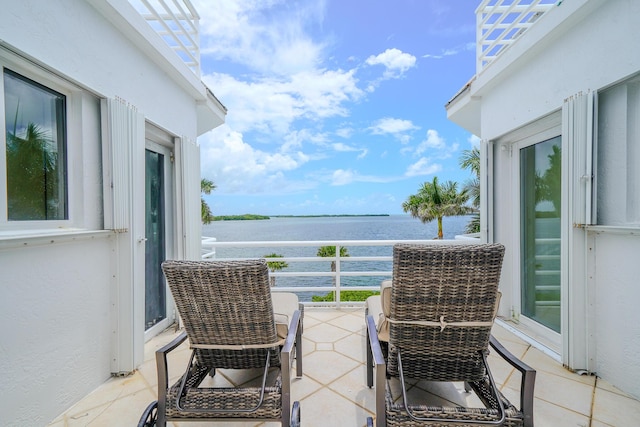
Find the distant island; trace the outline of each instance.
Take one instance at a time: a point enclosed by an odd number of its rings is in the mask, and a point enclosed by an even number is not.
[[[276,215],[268,216],[253,214],[245,214],[241,215],[227,215],[215,216],[213,220],[216,221],[239,220],[267,220],[271,218],[307,218],[330,217],[382,217],[391,216],[388,214],[331,214],[309,215]]]
[[[259,215],[253,214],[244,214],[242,215],[232,215],[214,216],[213,220],[216,221],[239,220],[267,220],[271,218],[268,216]]]

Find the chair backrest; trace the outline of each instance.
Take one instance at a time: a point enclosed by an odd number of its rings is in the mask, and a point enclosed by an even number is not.
[[[174,298],[191,346],[196,349],[197,362],[203,366],[234,369],[264,367],[267,349],[259,346],[278,342],[275,324],[267,264],[264,260],[244,260],[240,261],[166,261],[161,265]],[[278,344],[270,345],[272,365],[279,366]],[[245,347],[240,349],[235,346]]]
[[[460,245],[429,245],[399,244],[394,246],[393,271],[390,314],[390,343],[387,370],[391,376],[398,376],[397,353],[400,348],[404,376],[432,381],[470,381],[482,379],[485,372],[481,352],[488,350],[491,329],[499,301],[498,288],[505,246],[498,244]]]

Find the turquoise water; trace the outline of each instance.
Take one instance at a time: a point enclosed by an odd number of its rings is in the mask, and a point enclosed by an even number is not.
[[[407,215],[392,215],[392,216],[289,218],[274,218],[267,220],[229,221],[219,221],[203,227],[203,235],[216,238],[218,242],[261,241],[305,241],[328,240],[430,240],[437,236],[437,221],[425,224]],[[274,252],[285,257],[315,257],[319,247],[289,247],[216,248],[216,258],[259,258]],[[277,277],[275,286],[332,286],[332,277]],[[341,271],[391,271],[391,262],[368,261],[350,262],[346,259],[341,262]],[[466,225],[471,220],[470,215],[459,217],[444,217],[443,222],[444,239],[452,239],[457,235],[464,234]],[[392,256],[392,246],[350,246],[346,245],[348,253],[351,257],[362,256]],[[331,262],[289,262],[289,267],[281,271],[331,271]],[[376,286],[385,277],[359,276],[341,276],[341,286]],[[300,292],[301,301],[310,301],[313,294],[322,295],[327,292]]]

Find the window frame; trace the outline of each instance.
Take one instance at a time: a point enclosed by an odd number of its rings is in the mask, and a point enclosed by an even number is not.
[[[83,193],[82,130],[81,122],[83,101],[83,93],[82,89],[44,67],[37,64],[11,51],[0,46],[0,72],[2,76],[2,84],[0,84],[0,127],[2,131],[0,142],[0,239],[4,236],[29,235],[83,229],[83,201],[81,197]],[[4,75],[5,70],[9,71],[66,97],[64,110],[66,139],[65,143],[66,207],[67,212],[66,219],[36,220],[8,220],[6,144],[5,103]],[[100,169],[100,164],[95,166]]]

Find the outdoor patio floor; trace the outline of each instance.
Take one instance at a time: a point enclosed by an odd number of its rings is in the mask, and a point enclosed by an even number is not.
[[[303,378],[297,379],[293,371],[292,400],[300,401],[303,427],[348,426],[365,426],[367,416],[373,416],[375,411],[374,390],[366,387],[364,308],[331,309],[306,307],[304,319],[303,352]],[[494,334],[511,352],[536,369],[534,416],[536,426],[632,427],[640,425],[640,402],[626,395],[596,376],[579,375],[566,370],[556,361],[499,325],[495,325]],[[145,361],[138,371],[128,377],[112,378],[51,423],[50,427],[101,426],[135,426],[142,412],[149,403],[157,398],[157,384],[154,352],[178,334],[172,327],[148,342],[145,348]],[[504,394],[514,402],[518,401],[519,375],[495,356],[490,356],[492,371]],[[170,359],[170,377],[173,382],[184,368],[189,356],[188,348],[183,344]],[[231,423],[177,422],[168,425],[182,427],[219,426]],[[233,426],[276,426],[280,423],[232,423]],[[463,396],[459,387],[442,391],[456,395],[447,399],[458,399]],[[441,391],[430,390],[440,398],[445,397]]]

